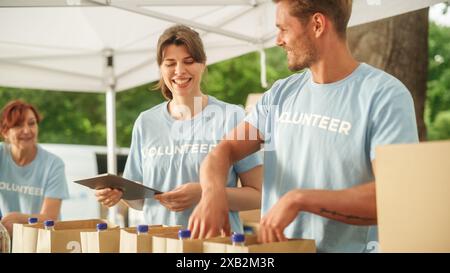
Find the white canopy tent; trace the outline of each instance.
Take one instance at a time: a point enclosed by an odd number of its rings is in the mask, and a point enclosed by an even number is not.
[[[176,23],[189,25],[201,33],[205,46],[209,64],[232,58],[253,51],[259,51],[261,55],[261,83],[265,86],[265,58],[263,49],[274,46],[276,34],[275,19],[275,6],[271,0],[139,0],[135,1],[113,0],[0,0],[0,86],[66,91],[97,92],[106,93],[107,123],[108,169],[109,173],[116,173],[115,149],[116,145],[115,116],[115,93],[156,80],[159,74],[155,58],[155,50],[157,39],[164,29]],[[358,25],[426,7],[443,1],[436,0],[355,0],[350,26]]]

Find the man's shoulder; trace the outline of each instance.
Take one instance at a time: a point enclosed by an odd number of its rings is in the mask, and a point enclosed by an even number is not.
[[[296,84],[304,82],[310,78],[310,71],[307,69],[304,70],[293,74],[280,80],[276,81],[274,85],[277,84],[286,88],[293,84]]]
[[[277,80],[272,86],[265,94],[272,97],[274,99],[281,99],[287,95],[292,95],[292,91],[298,91],[302,89],[302,86],[304,86],[310,78],[310,71],[306,69],[302,71],[291,75],[285,78]]]
[[[360,76],[368,85],[376,87],[375,90],[378,92],[392,92],[399,93],[408,92],[408,90],[404,84],[398,79],[394,76],[385,71],[375,67],[368,64],[361,64],[362,68],[360,74]]]
[[[359,85],[359,92],[363,98],[371,104],[373,108],[384,107],[385,105],[402,104],[406,105],[413,104],[412,95],[406,86],[398,79],[394,76],[382,70],[366,64],[365,65],[364,69],[360,74],[361,85]]]

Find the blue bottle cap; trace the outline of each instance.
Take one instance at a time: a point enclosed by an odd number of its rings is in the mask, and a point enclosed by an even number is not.
[[[148,226],[149,225],[138,225],[137,228],[138,233],[147,233],[149,229]]]
[[[245,241],[245,235],[243,234],[237,233],[233,233],[231,237],[232,242],[237,243],[241,243]]]
[[[44,221],[44,226],[46,227],[50,227],[54,226],[54,221],[52,220],[48,220]]]
[[[243,227],[244,233],[253,234],[254,232],[253,228],[249,226],[245,226]]]
[[[97,229],[98,230],[106,230],[107,228],[107,223],[99,223],[96,225]]]
[[[178,236],[181,240],[181,238],[185,239],[186,238],[190,238],[191,236],[191,231],[187,229],[183,229],[185,230],[179,230],[178,232]]]
[[[34,224],[38,222],[38,218],[34,217],[29,217],[28,220],[29,225],[30,224]]]

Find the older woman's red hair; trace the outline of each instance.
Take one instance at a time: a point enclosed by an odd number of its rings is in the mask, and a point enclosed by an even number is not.
[[[18,126],[24,123],[27,111],[27,110],[31,110],[34,114],[36,118],[38,125],[42,118],[36,108],[32,105],[23,101],[17,100],[11,101],[2,109],[0,119],[0,134],[4,134],[10,129],[16,126]]]

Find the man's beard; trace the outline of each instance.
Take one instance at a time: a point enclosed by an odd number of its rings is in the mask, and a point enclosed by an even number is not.
[[[306,68],[309,68],[317,59],[317,51],[312,42],[308,39],[306,39],[304,48],[301,50],[301,54],[299,57],[294,54],[291,56],[292,60],[288,60],[288,69],[291,71],[295,72],[300,71]]]
[[[300,58],[295,56],[292,56],[293,60],[291,61],[288,60],[288,69],[293,72],[301,71],[302,70],[306,68],[309,68],[316,60],[316,54],[315,50],[308,50],[307,52],[303,52]]]

